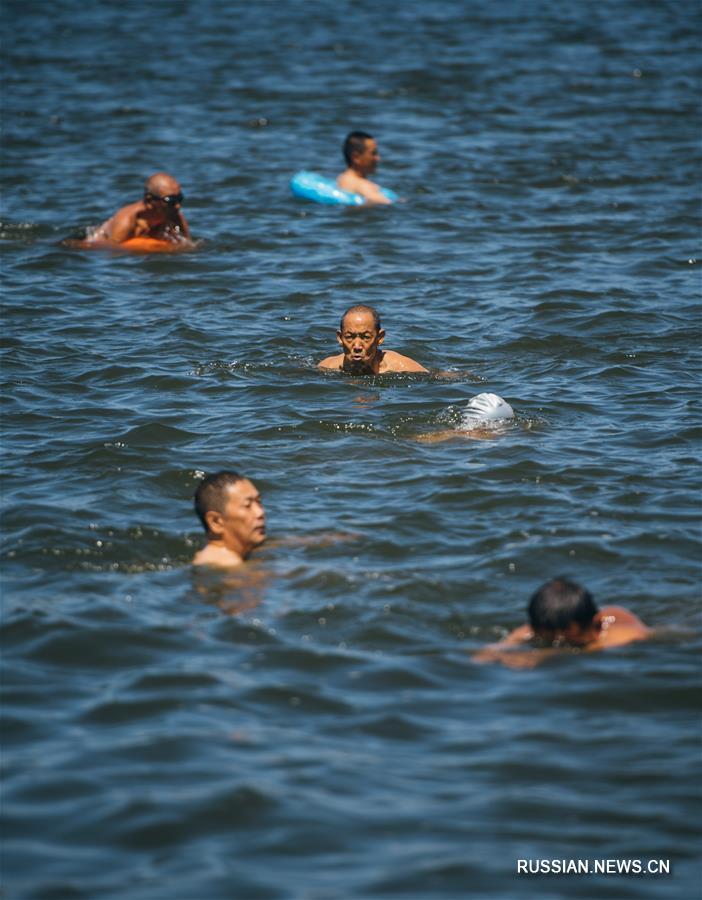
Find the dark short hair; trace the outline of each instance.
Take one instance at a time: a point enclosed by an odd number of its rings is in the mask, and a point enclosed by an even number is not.
[[[343,145],[343,156],[348,166],[352,166],[353,155],[363,153],[366,140],[373,140],[372,135],[362,131],[352,131],[347,136]]]
[[[374,307],[361,304],[357,304],[348,308],[343,314],[340,320],[339,330],[343,332],[345,319],[350,313],[358,311],[363,311],[371,314],[373,318],[376,331],[381,331],[381,322],[379,313]]]
[[[528,613],[531,626],[535,633],[546,631],[554,632],[566,629],[572,621],[584,628],[591,624],[598,610],[590,591],[563,577],[559,577],[551,580],[544,584],[531,596],[528,607]]]
[[[205,476],[199,484],[194,495],[194,509],[207,533],[208,529],[205,517],[207,512],[213,510],[223,513],[226,502],[227,487],[245,479],[247,477],[230,470],[223,470]]]

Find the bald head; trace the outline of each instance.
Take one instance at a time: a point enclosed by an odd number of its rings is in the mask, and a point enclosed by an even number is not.
[[[152,175],[147,181],[145,185],[145,193],[160,197],[176,195],[180,193],[180,186],[177,180],[165,172],[159,172]]]
[[[348,316],[360,314],[372,316],[374,327],[376,331],[381,331],[381,325],[380,316],[376,309],[367,305],[354,305],[346,310],[343,314],[340,321],[340,331],[344,332],[345,322]]]

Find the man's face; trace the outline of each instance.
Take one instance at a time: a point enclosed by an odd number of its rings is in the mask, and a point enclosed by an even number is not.
[[[177,220],[183,200],[182,192],[179,184],[175,179],[162,177],[153,183],[150,190],[147,205],[152,211],[152,215],[164,222]]]
[[[373,373],[373,363],[378,353],[379,345],[383,343],[385,334],[384,330],[376,330],[373,315],[367,311],[350,312],[345,318],[342,330],[337,330],[337,339],[343,350],[344,354],[343,369],[359,374]]]
[[[354,155],[355,168],[360,171],[363,176],[371,174],[375,171],[381,158],[379,152],[377,143],[375,139],[366,139],[363,151]]]
[[[546,630],[537,633],[538,637],[548,643],[559,643],[574,647],[580,647],[585,646],[597,640],[599,633],[599,626],[594,619],[592,624],[585,626],[581,625],[576,622],[571,622],[563,629],[559,629],[554,631]]]
[[[246,555],[265,540],[265,515],[260,496],[255,486],[247,478],[228,486],[226,503],[222,513],[216,513],[210,525],[210,530],[221,540],[227,548],[242,556]]]

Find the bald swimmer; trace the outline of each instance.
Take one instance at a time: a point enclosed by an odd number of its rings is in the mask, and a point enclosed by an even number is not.
[[[354,131],[349,134],[345,140],[343,147],[343,153],[347,167],[336,179],[337,186],[343,190],[363,196],[367,202],[378,204],[388,204],[392,202],[383,192],[379,186],[367,177],[374,173],[381,158],[379,152],[377,142],[371,135],[361,131]]]
[[[146,182],[143,199],[125,206],[120,209],[109,219],[91,233],[87,239],[94,243],[120,244],[134,237],[147,237],[171,241],[175,243],[191,240],[189,227],[181,208],[184,198],[179,184],[176,179],[164,172],[159,172],[151,176]]]
[[[250,480],[234,471],[222,471],[206,476],[200,483],[194,495],[195,510],[205,529],[207,544],[195,556],[192,562],[197,566],[203,565],[221,568],[231,568],[241,565],[255,548],[261,545],[266,538],[265,515],[259,492]]]
[[[378,312],[372,307],[364,305],[355,305],[346,310],[341,319],[339,328],[336,333],[337,340],[344,351],[340,354],[326,358],[318,364],[318,368],[335,370],[357,375],[372,375],[395,372],[428,372],[428,370],[412,359],[394,351],[381,349],[386,334],[382,328]]]
[[[590,652],[624,645],[649,638],[653,632],[630,611],[620,606],[608,606],[598,609],[590,592],[576,583],[562,577],[546,582],[531,596],[528,607],[529,624],[518,627],[499,643],[490,646],[474,655],[476,662],[500,662],[512,668],[531,668],[561,650],[570,648]]]

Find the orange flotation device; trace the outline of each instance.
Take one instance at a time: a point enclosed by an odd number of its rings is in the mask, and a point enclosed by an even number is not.
[[[145,253],[170,253],[182,251],[186,249],[191,249],[188,246],[170,241],[147,237],[134,237],[120,244],[119,248],[130,252]]]
[[[189,243],[180,243],[148,237],[135,237],[118,244],[104,240],[70,240],[62,241],[63,245],[75,249],[87,250],[98,249],[107,249],[113,251],[123,251],[137,253],[177,253],[193,249],[193,245]]]

